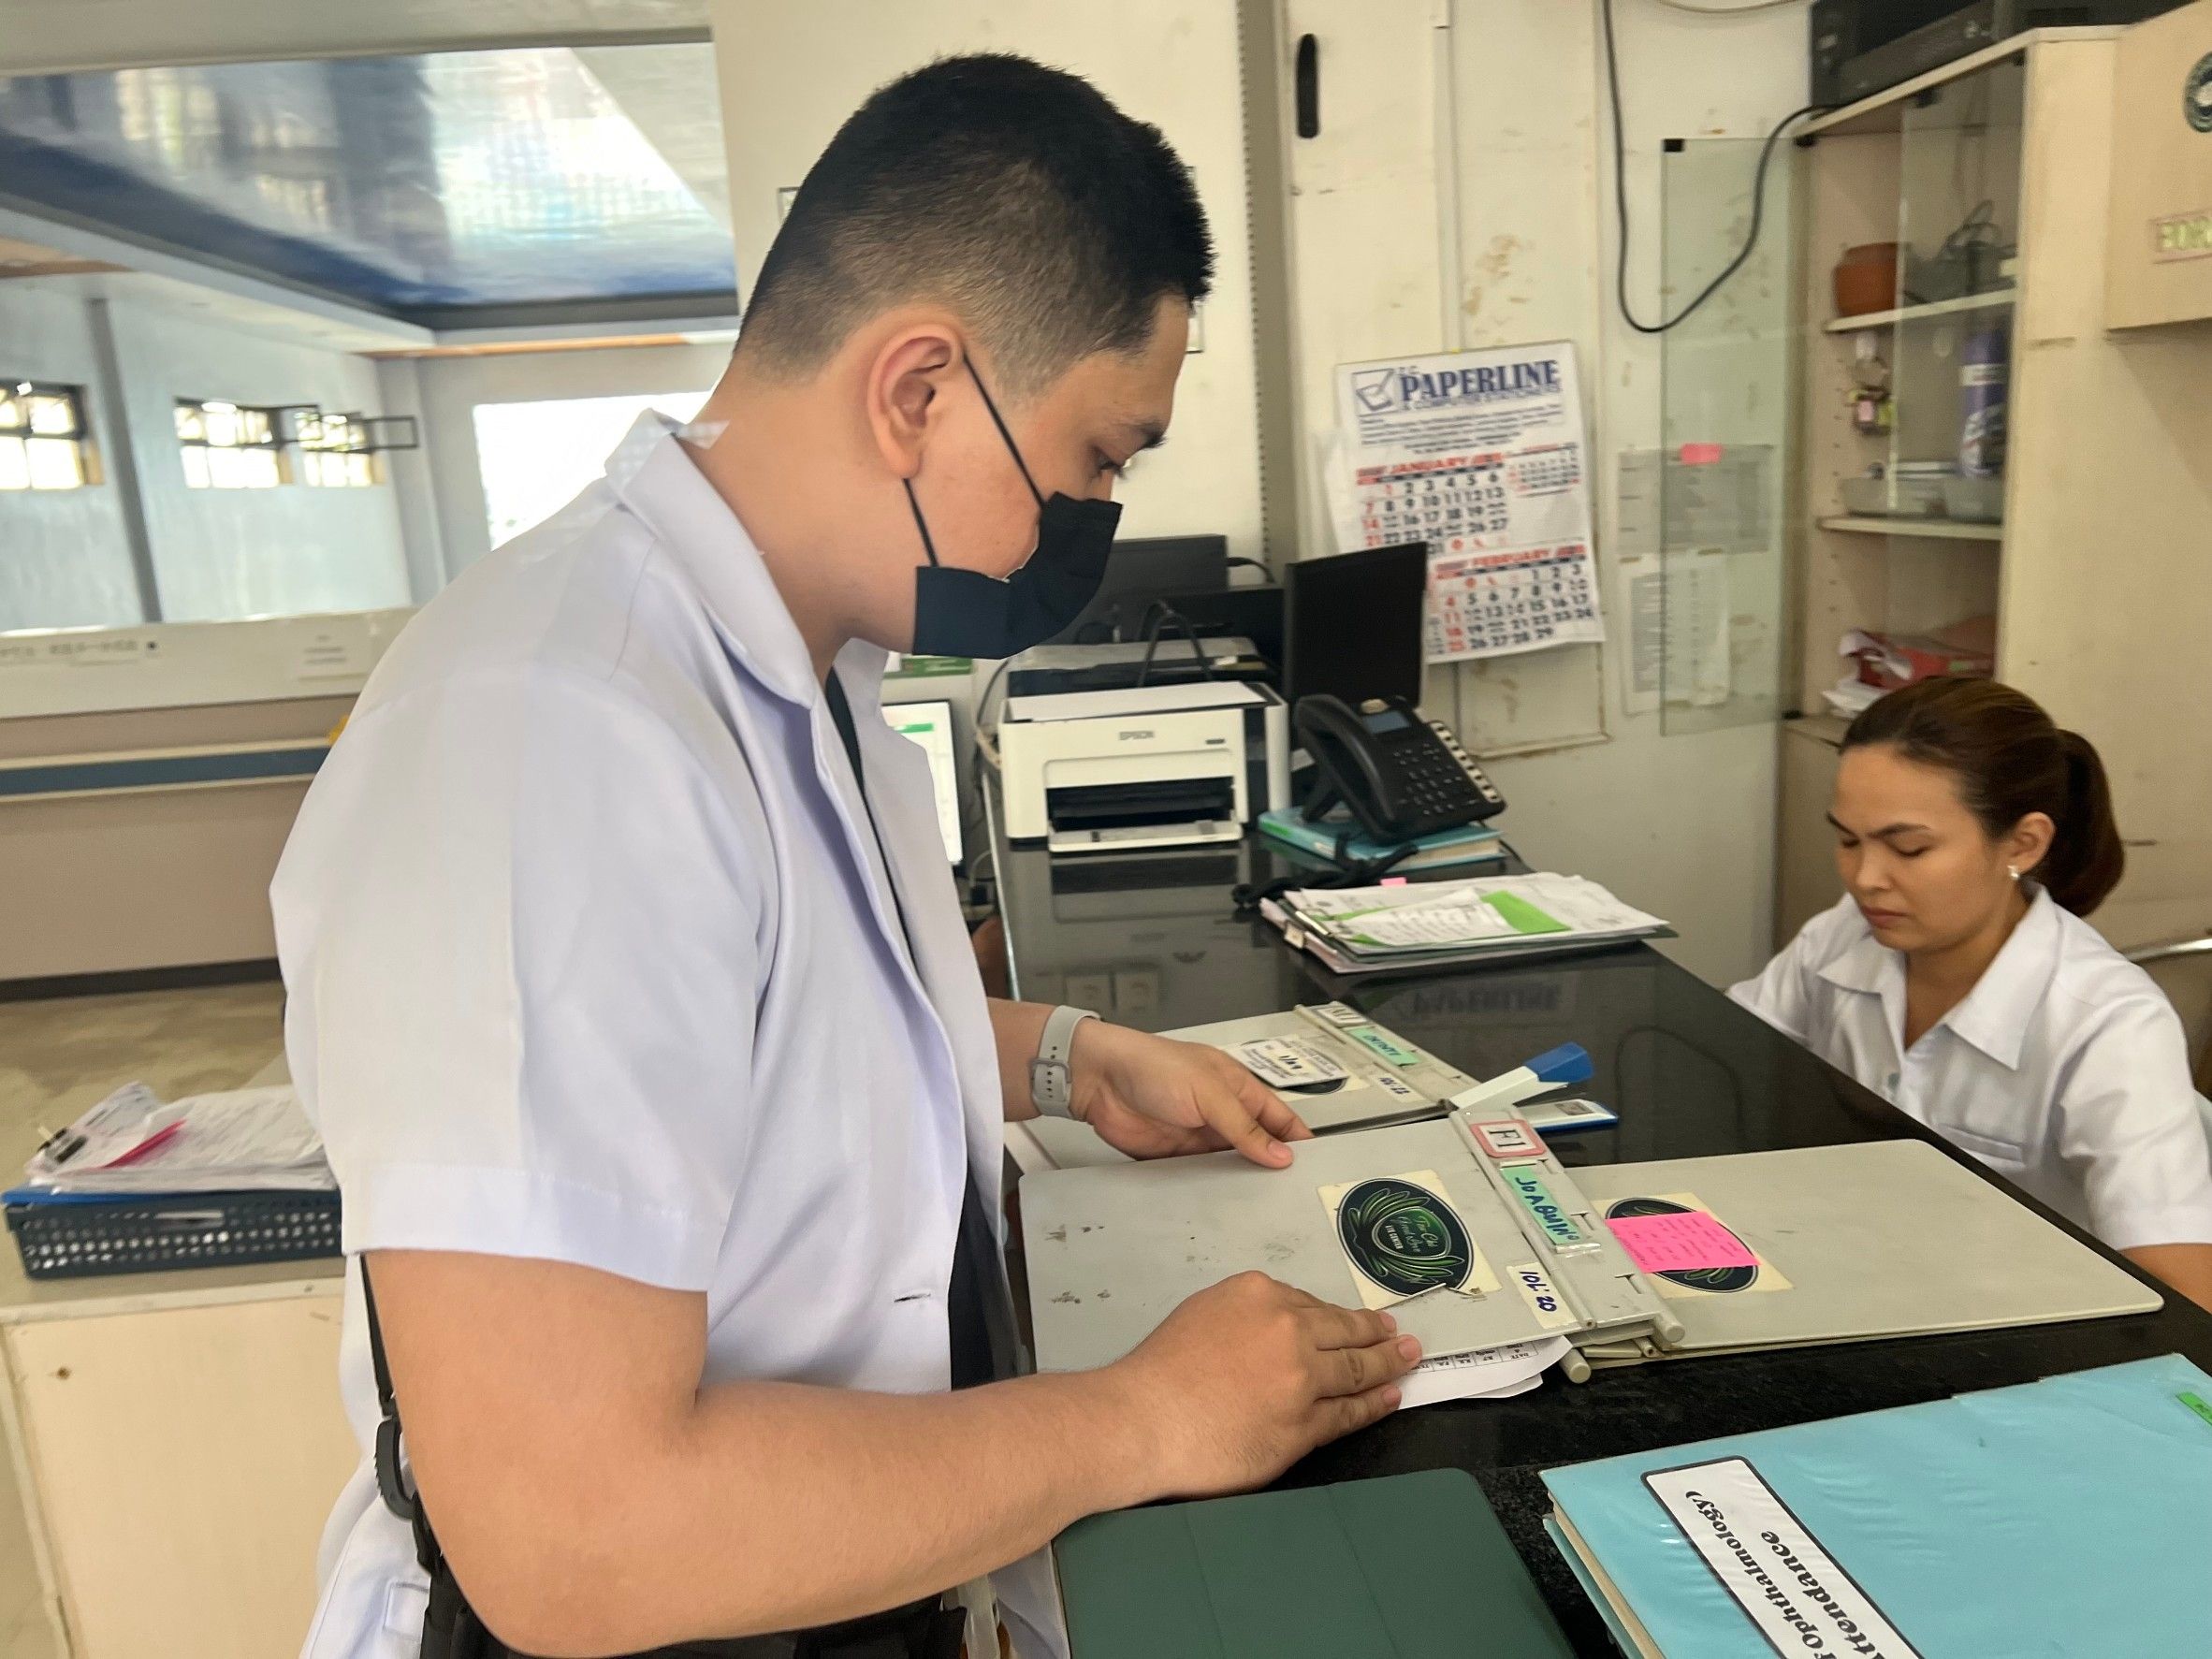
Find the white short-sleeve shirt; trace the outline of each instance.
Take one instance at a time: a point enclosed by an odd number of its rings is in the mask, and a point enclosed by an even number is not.
[[[948,1385],[947,1293],[967,1170],[996,1218],[1003,1113],[994,1035],[938,832],[926,758],[880,717],[880,650],[850,646],[837,662],[858,731],[880,850],[802,641],[754,546],[663,420],[648,415],[575,503],[466,572],[414,618],[372,677],[301,810],[272,887],[292,1074],[340,1179],[346,1252],[418,1247],[549,1259],[706,1295],[706,1383],[752,1376],[914,1392]],[[343,1495],[324,1542],[324,1598],[305,1651],[314,1659],[414,1654],[423,1598],[408,1528],[381,1505],[366,1463]],[[366,1452],[377,1415],[357,1281],[349,1286],[342,1385]]]
[[[1907,1051],[1903,1042],[1907,986],[1903,955],[1881,945],[1849,896],[1810,923],[1758,977],[1732,987],[1730,997],[2115,1248],[2212,1240],[2212,1158],[2189,1073],[2184,1033],[2171,1004],[2147,974],[2119,955],[2096,931],[2036,888],[2029,910],[1972,990]]]

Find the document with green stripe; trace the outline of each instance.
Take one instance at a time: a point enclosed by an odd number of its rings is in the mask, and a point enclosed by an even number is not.
[[[1332,1486],[1157,1506],[1092,1518],[1070,1529],[1055,1545],[1073,1659],[1388,1659],[1452,1654],[1457,1659],[1565,1659],[1572,1652],[1473,1477],[1461,1470],[1439,1470]]]
[[[1548,947],[1593,945],[1665,933],[1666,923],[1623,903],[1601,886],[1573,876],[1534,874],[1465,880],[1293,891],[1265,911],[1269,918],[1325,958],[1334,953],[1358,968],[1454,960]]]

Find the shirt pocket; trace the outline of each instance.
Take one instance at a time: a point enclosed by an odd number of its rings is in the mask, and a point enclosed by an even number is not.
[[[1950,1142],[1987,1164],[2008,1171],[2024,1170],[2029,1161],[2028,1150],[2024,1142],[1989,1132],[1988,1128],[1939,1120],[1932,1126]]]

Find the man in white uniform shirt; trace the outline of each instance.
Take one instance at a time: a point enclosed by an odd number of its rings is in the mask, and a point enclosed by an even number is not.
[[[1131,1357],[1097,1374],[1007,1379],[1010,1316],[997,1243],[1001,1119],[1064,1112],[1138,1157],[1228,1146],[1283,1169],[1304,1126],[1225,1055],[1042,1007],[985,1000],[946,875],[924,759],[880,717],[886,649],[1004,656],[1058,630],[1098,586],[1119,472],[1162,435],[1212,252],[1196,192],[1167,143],[1075,78],[1008,57],[937,63],[875,95],[810,171],[760,273],[733,364],[690,433],[648,417],[575,504],[464,574],[412,623],[377,671],[304,808],[273,889],[294,1076],[339,1173],[351,1257],[344,1384],[369,1458],[331,1519],[311,1654],[939,1653],[958,1636],[939,1593],[1022,1558],[1091,1510],[1263,1483],[1314,1446],[1388,1412],[1418,1351],[1381,1314],[1331,1307],[1254,1274],[1195,1297]]]

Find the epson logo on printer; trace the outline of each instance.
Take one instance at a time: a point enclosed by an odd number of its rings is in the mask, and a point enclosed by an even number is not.
[[[1420,371],[1402,366],[1361,371],[1353,376],[1353,392],[1364,412],[1376,415],[1482,403],[1502,399],[1560,392],[1559,361],[1555,358],[1541,358],[1497,366]]]
[[[1117,732],[1118,740],[1127,741],[1150,740],[1156,735],[1152,729],[1123,729]]]

